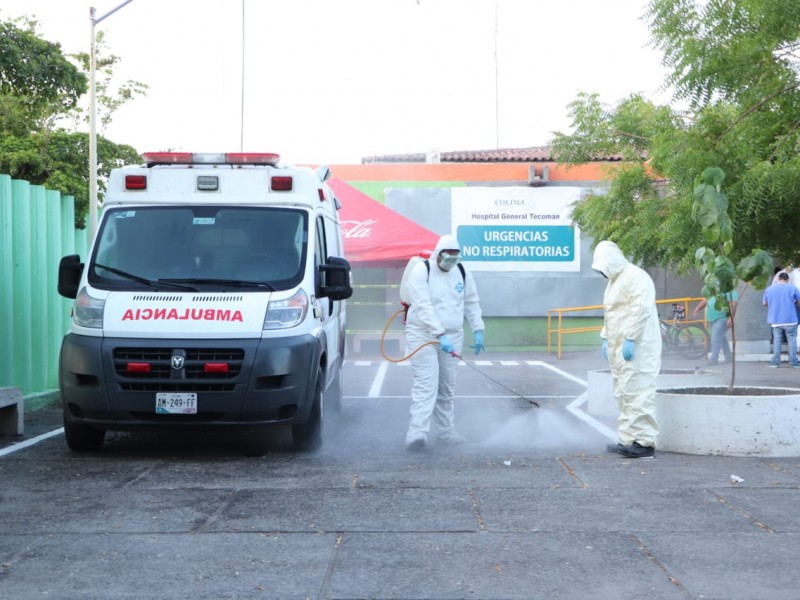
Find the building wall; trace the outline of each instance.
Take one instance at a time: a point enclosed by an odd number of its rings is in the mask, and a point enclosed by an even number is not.
[[[580,187],[591,193],[602,194],[606,188],[610,173],[621,166],[619,162],[608,163],[594,163],[572,167],[555,163],[444,163],[434,164],[408,163],[331,166],[332,174],[415,222],[440,235],[451,232],[450,188],[465,186],[505,187],[530,185],[531,166],[538,177],[537,185]],[[549,309],[601,305],[606,281],[591,269],[592,239],[582,235],[580,246],[580,272],[518,273],[474,272],[474,276],[487,322],[487,334],[494,332],[491,341],[494,346],[507,346],[502,340],[512,340],[510,346],[541,346],[547,343],[545,322]],[[681,278],[660,269],[650,269],[656,288],[658,298],[697,297],[701,288],[699,276]],[[389,269],[382,275],[373,275],[390,286],[398,284],[401,270]],[[596,323],[602,316],[602,310],[579,312],[579,318]],[[394,289],[388,286],[384,295],[390,306]],[[589,336],[580,336],[583,345],[596,338],[596,333]],[[379,329],[376,322],[361,327]],[[353,311],[359,320],[358,308]],[[541,179],[546,171],[546,180]]]

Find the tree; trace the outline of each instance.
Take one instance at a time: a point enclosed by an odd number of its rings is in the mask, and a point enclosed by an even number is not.
[[[736,265],[730,258],[734,247],[734,232],[728,211],[729,203],[727,196],[722,191],[722,184],[726,174],[719,168],[711,167],[704,170],[699,183],[694,191],[694,201],[692,209],[692,217],[700,225],[706,245],[698,248],[694,255],[697,268],[703,279],[704,285],[701,292],[709,304],[713,303],[715,309],[726,314],[731,321],[731,334],[733,347],[731,376],[729,390],[733,389],[735,382],[736,333],[734,316],[728,300],[740,281],[752,284],[755,289],[765,289],[772,271],[772,258],[761,249],[754,249]]]
[[[36,22],[25,18],[0,24],[0,172],[74,196],[76,203],[76,227],[84,228],[89,199],[88,154],[88,134],[76,131],[79,126],[88,122],[88,115],[81,105],[81,100],[87,91],[89,57],[86,53],[68,57],[63,55],[59,45],[41,39],[36,33]],[[112,87],[113,68],[119,61],[118,56],[103,54],[106,49],[102,32],[98,32],[97,59],[99,78],[97,83],[100,126],[106,126],[117,109],[137,96],[145,93],[147,85],[130,80],[117,88]],[[98,135],[98,196],[102,198],[107,178],[112,168],[140,161],[137,151],[129,145],[118,144]],[[79,67],[70,62],[70,58],[78,62]]]
[[[663,52],[663,62],[672,72],[665,84],[686,109],[656,105],[635,94],[610,107],[602,104],[596,95],[582,93],[569,107],[573,133],[554,133],[553,150],[561,161],[575,163],[612,154],[626,160],[623,166],[612,173],[608,195],[587,197],[573,212],[576,223],[595,239],[612,239],[643,264],[673,268],[682,273],[694,268],[694,250],[703,245],[703,228],[692,219],[693,191],[707,167],[719,167],[727,174],[728,212],[738,237],[728,256],[734,263],[746,257],[753,248],[763,248],[784,263],[800,264],[800,247],[795,236],[800,227],[800,154],[800,3],[790,0],[650,0],[645,17],[649,23],[652,44]]]
[[[75,108],[81,95],[88,90],[87,77],[62,54],[60,45],[40,39],[35,32],[36,22],[28,19],[18,19],[0,23],[0,96],[5,107],[13,106],[15,119],[33,129],[41,125],[42,120],[55,114],[61,114]],[[11,125],[5,117],[2,123],[7,127]]]

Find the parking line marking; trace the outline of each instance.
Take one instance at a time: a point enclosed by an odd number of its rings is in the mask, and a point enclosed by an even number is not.
[[[64,433],[64,428],[60,428],[46,433],[5,448],[0,449],[0,457],[4,456],[31,446],[50,438]]]
[[[574,376],[545,362],[541,361],[526,361],[527,364],[533,366],[541,366],[546,368],[560,375],[565,378],[580,384],[584,386],[584,387],[588,387],[588,383],[584,380]]]
[[[604,436],[613,441],[617,441],[617,433],[595,419],[580,409],[580,406],[585,403],[588,398],[588,393],[586,391],[567,406],[567,410],[579,419],[584,422]]]
[[[369,391],[369,397],[374,398],[378,397],[385,378],[386,373],[388,364],[386,361],[380,364],[377,373],[371,387]]]

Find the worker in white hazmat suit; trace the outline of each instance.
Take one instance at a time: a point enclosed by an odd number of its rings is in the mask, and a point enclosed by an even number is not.
[[[405,284],[410,302],[406,321],[405,334],[408,351],[412,352],[432,340],[438,343],[425,346],[410,358],[413,373],[412,396],[409,424],[405,442],[409,450],[420,450],[425,447],[433,418],[439,441],[443,443],[460,443],[465,440],[455,430],[453,398],[457,367],[463,344],[463,323],[466,318],[473,332],[475,343],[472,347],[477,355],[483,348],[483,323],[477,290],[470,272],[459,265],[460,247],[454,235],[444,235],[440,239],[428,264],[421,261],[412,269]]]
[[[610,241],[600,241],[595,249],[592,267],[609,280],[604,295],[604,323],[601,333],[603,353],[610,363],[614,393],[620,412],[618,419],[618,443],[607,446],[608,450],[630,458],[650,457],[654,455],[658,428],[655,415],[655,398],[656,380],[661,364],[662,343],[653,281],[645,271],[627,260],[617,245]]]

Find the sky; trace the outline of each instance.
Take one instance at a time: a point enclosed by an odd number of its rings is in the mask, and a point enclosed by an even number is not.
[[[114,79],[141,81],[149,86],[148,92],[118,110],[102,134],[115,142],[131,145],[139,151],[176,150],[199,152],[277,151],[288,164],[356,164],[373,155],[546,146],[553,131],[569,132],[568,105],[580,91],[598,93],[609,105],[636,91],[662,103],[670,100],[660,89],[666,73],[658,52],[648,46],[649,34],[643,16],[648,0],[212,0],[134,0],[111,14],[124,0],[3,0],[0,9],[2,21],[23,15],[35,16],[41,38],[60,43],[65,54],[90,51],[90,6],[96,7],[97,31],[104,31],[109,52],[121,58]]]

